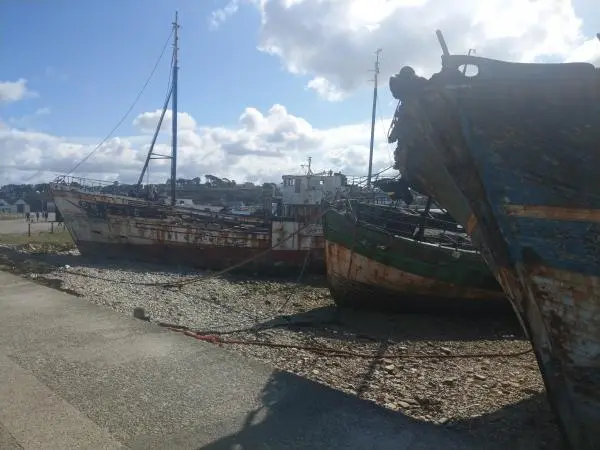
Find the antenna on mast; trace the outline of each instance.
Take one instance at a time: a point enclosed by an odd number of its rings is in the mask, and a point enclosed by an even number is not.
[[[374,66],[374,90],[373,94],[372,115],[371,127],[370,142],[369,163],[367,183],[367,187],[371,187],[372,169],[373,156],[374,146],[374,135],[376,115],[377,100],[378,80],[378,76],[380,72],[380,55],[383,49],[379,48],[375,51],[376,59]]]
[[[309,156],[308,159],[308,164],[304,164],[300,167],[307,168],[307,172],[306,175],[312,175],[313,173],[311,167],[312,159],[313,158]]]

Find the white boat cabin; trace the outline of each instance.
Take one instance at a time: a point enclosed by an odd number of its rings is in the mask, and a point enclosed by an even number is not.
[[[309,170],[305,175],[282,175],[283,183],[281,187],[281,197],[278,202],[275,215],[303,221],[310,217],[314,216],[320,209],[323,201],[332,201],[341,197],[347,186],[347,179],[345,175],[331,171],[317,173],[313,173]]]

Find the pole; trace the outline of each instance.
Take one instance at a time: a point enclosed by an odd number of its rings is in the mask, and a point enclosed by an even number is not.
[[[171,204],[174,206],[176,202],[176,179],[177,175],[176,171],[177,165],[177,94],[178,72],[178,41],[179,37],[178,33],[179,29],[178,18],[178,14],[176,11],[175,16],[175,21],[173,22],[174,32],[174,36],[173,71],[172,98],[172,149],[171,172]]]
[[[153,154],[153,150],[161,128],[162,123],[168,107],[169,102],[171,98],[172,92],[172,86],[166,99],[161,115],[159,119],[157,127],[153,136],[147,156],[141,173],[138,179],[137,186],[139,188],[143,181],[144,176],[148,168],[148,166]]]
[[[377,49],[376,53],[376,59],[374,67],[374,90],[373,95],[372,114],[371,127],[370,142],[369,165],[368,172],[367,187],[371,187],[372,169],[373,156],[374,146],[374,137],[376,114],[377,100],[378,78],[379,73],[380,69],[379,56],[383,49]]]

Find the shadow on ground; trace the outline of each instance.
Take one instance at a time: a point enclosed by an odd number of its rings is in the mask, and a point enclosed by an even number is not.
[[[332,419],[331,410],[327,415],[322,405],[330,403],[328,398],[312,403],[304,401],[297,402],[294,396],[288,397],[287,386],[291,380],[292,375],[275,371],[262,393],[262,406],[249,413],[238,431],[206,445],[200,446],[197,450],[299,449],[376,449],[404,450],[435,449],[528,450],[563,450],[563,445],[559,433],[551,418],[545,396],[539,395],[481,417],[451,424],[439,425],[417,421],[402,414],[385,410],[375,405],[368,405],[360,417],[347,415],[341,407],[339,420]],[[327,392],[323,392],[324,397],[329,397]],[[340,392],[331,391],[334,396]],[[368,414],[371,407],[373,414]]]
[[[65,266],[83,266],[98,269],[114,270],[119,269],[137,273],[158,272],[182,276],[195,276],[211,272],[199,270],[183,265],[165,265],[153,263],[111,258],[83,256],[76,251],[67,252],[65,248],[59,248],[60,252],[45,251],[33,252],[22,252],[15,248],[5,247],[0,247],[0,264],[4,260],[5,264],[10,263],[17,269],[21,268],[25,271],[30,271],[34,266],[38,273],[47,273]],[[247,282],[250,276],[252,281],[280,281],[284,280],[295,281],[298,277],[300,270],[298,268],[298,274],[290,273],[267,275],[262,275],[248,271],[242,270],[223,276],[232,282]],[[314,287],[326,287],[324,277],[312,274],[307,274],[302,277],[302,284]],[[0,234],[0,243],[2,243],[2,238]]]
[[[510,314],[501,315],[479,314],[475,316],[468,314],[388,314],[366,311],[340,309],[334,306],[328,306],[301,313],[279,317],[261,324],[265,328],[282,326],[291,328],[302,333],[304,329],[312,335],[340,340],[348,339],[354,341],[358,338],[368,342],[378,342],[391,343],[409,341],[459,341],[500,340],[527,340],[515,316]]]

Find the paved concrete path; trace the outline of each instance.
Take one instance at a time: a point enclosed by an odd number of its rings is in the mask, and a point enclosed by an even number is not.
[[[420,423],[327,387],[246,359],[226,350],[102,308],[79,298],[0,272],[0,449],[189,449],[227,450],[360,449],[416,450],[421,449],[480,449],[485,447],[440,427]]]

